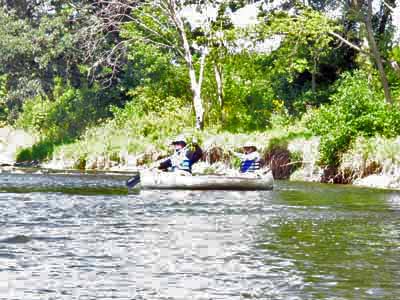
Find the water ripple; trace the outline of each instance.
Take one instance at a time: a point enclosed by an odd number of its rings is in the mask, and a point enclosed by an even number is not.
[[[400,222],[398,216],[398,193],[317,185],[279,183],[275,192],[230,192],[148,191],[138,194],[113,193],[118,178],[74,176],[36,177],[30,175],[26,178],[21,175],[17,178],[34,186],[43,184],[48,190],[36,190],[3,191],[0,195],[0,299],[36,300],[49,299],[174,299],[234,299],[293,299],[346,299],[350,294],[355,299],[400,299],[400,275],[398,262],[400,258]],[[6,180],[0,176],[0,189],[7,183],[16,186],[15,177],[6,175]],[[109,186],[108,192],[93,192],[93,187],[100,188],[103,183]],[[79,189],[73,194],[74,187],[91,189],[92,193],[86,193]]]

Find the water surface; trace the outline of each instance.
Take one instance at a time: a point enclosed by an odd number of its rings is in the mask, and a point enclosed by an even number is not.
[[[252,192],[194,191],[149,191],[133,194],[126,194],[123,176],[65,174],[59,175],[17,174],[0,174],[0,299],[81,299],[318,299],[400,299],[400,193],[339,186],[278,182],[275,191]]]

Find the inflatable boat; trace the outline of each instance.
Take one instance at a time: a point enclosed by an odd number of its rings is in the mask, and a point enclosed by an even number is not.
[[[264,174],[261,176],[251,175],[232,177],[228,176],[210,175],[204,175],[184,176],[174,173],[145,171],[140,173],[140,181],[142,189],[169,189],[192,190],[241,190],[245,191],[258,190],[273,190],[273,177],[271,172]]]

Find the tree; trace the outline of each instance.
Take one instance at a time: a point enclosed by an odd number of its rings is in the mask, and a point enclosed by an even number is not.
[[[125,39],[103,55],[103,62],[112,62],[114,69],[117,65],[117,61],[111,61],[111,57],[128,45],[137,42],[152,44],[167,51],[173,52],[175,56],[175,63],[179,63],[183,62],[187,68],[187,73],[190,80],[190,86],[192,94],[192,101],[196,119],[196,129],[203,129],[204,125],[204,107],[201,92],[203,82],[206,59],[209,53],[209,48],[207,44],[201,42],[201,39],[197,39],[196,33],[192,31],[188,20],[183,14],[184,9],[193,4],[175,0],[164,0],[154,1],[150,0],[140,1],[116,0],[118,1],[101,1],[97,4],[100,8],[97,12],[97,16],[102,20],[102,24],[97,24],[92,32],[98,32],[106,28],[114,28],[114,31],[120,32]],[[198,10],[205,10],[213,3],[206,1],[201,4],[194,4]],[[201,36],[209,34],[203,30]],[[100,60],[97,64],[101,64]]]
[[[391,10],[387,7],[385,2],[382,3],[384,13],[380,17],[377,28],[374,28],[374,24],[373,20],[376,16],[373,14],[372,5],[372,0],[353,0],[344,5],[343,10],[347,13],[345,14],[347,21],[356,22],[361,25],[360,27],[365,29],[365,37],[368,42],[368,51],[363,50],[362,48],[353,42],[334,31],[328,32],[333,36],[348,46],[358,51],[366,54],[372,59],[378,70],[382,87],[384,91],[386,102],[392,105],[393,101],[384,65],[384,60],[382,57],[377,41],[377,37],[381,38],[386,29]],[[388,65],[393,68],[398,72],[398,65],[393,62]]]
[[[397,62],[385,59],[382,54],[382,49],[390,49],[390,40],[388,32],[390,28],[390,23],[394,2],[394,0],[382,1],[378,12],[374,12],[372,8],[372,0],[333,1],[329,0],[320,1],[314,0],[304,1],[302,5],[296,3],[289,0],[281,2],[280,6],[272,11],[272,13],[281,13],[290,7],[294,11],[296,16],[299,16],[299,6],[301,11],[305,8],[311,9],[314,13],[325,14],[329,15],[332,11],[336,11],[335,16],[329,18],[338,25],[342,22],[342,28],[337,27],[322,34],[329,34],[337,40],[339,45],[345,45],[360,52],[368,55],[372,60],[378,71],[382,87],[384,91],[386,102],[391,104],[393,101],[384,65],[386,62],[388,66],[393,68],[397,74],[400,74],[400,68]],[[369,49],[363,49],[360,45],[364,37],[367,40]],[[315,27],[315,32],[320,32],[320,28]],[[311,86],[315,87],[314,80]],[[318,58],[318,55],[313,56]]]
[[[212,63],[217,91],[217,99],[221,113],[221,121],[224,122],[223,107],[224,109],[224,65],[227,61],[227,57],[233,54],[229,52],[236,48],[234,43],[238,34],[230,18],[225,14],[229,3],[224,3],[220,5],[216,19],[211,23],[211,30],[210,39],[208,43],[210,47],[210,59]]]
[[[9,1],[11,6],[4,5],[0,10],[0,74],[6,75],[6,84],[7,94],[5,98],[11,114],[9,119],[14,119],[24,100],[40,94],[50,95],[54,85],[55,77],[60,76],[70,81],[79,86],[81,74],[78,69],[79,59],[74,32],[76,25],[70,18],[70,13],[66,5],[55,14],[49,5],[46,11],[37,7],[44,3],[35,5],[23,1],[13,2]]]
[[[311,85],[312,93],[315,94],[317,86],[316,80],[316,76],[319,70],[319,62],[333,51],[331,45],[333,38],[327,33],[339,27],[322,14],[309,8],[305,8],[298,11],[294,16],[282,11],[277,11],[267,15],[265,22],[260,24],[259,29],[260,37],[263,39],[279,36],[282,40],[275,56],[274,71],[278,73],[285,74],[290,80],[297,74],[307,71],[311,74]]]

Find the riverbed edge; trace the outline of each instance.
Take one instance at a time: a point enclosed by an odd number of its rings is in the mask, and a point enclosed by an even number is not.
[[[344,153],[340,164],[337,168],[329,167],[323,168],[318,165],[320,141],[319,137],[305,136],[300,132],[293,134],[288,138],[288,132],[279,131],[278,133],[265,132],[251,137],[260,144],[259,149],[266,164],[273,172],[275,179],[284,179],[301,182],[337,183],[364,187],[386,189],[400,189],[400,159],[396,156],[400,151],[400,137],[392,139],[387,139],[376,137],[368,139],[362,138],[357,139],[352,148]],[[51,159],[42,161],[33,161],[15,162],[19,150],[33,145],[38,140],[24,131],[5,128],[3,135],[3,149],[0,153],[0,170],[22,172],[27,168],[40,168],[60,172],[81,171],[119,172],[125,174],[135,173],[147,168],[168,155],[166,150],[157,150],[153,145],[149,151],[136,155],[121,150],[118,155],[113,155],[89,153],[84,159],[64,152],[62,146],[52,154]],[[225,136],[211,135],[204,141],[205,153],[203,160],[194,166],[194,173],[201,174],[209,174],[213,173],[228,174],[238,166],[230,152],[233,147],[240,151],[240,146],[247,137],[240,135]],[[7,153],[7,160],[1,159],[3,152]]]

